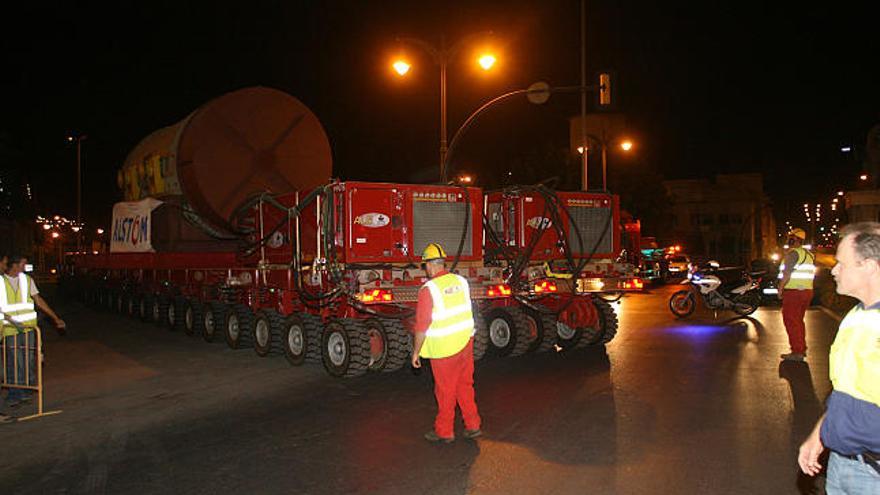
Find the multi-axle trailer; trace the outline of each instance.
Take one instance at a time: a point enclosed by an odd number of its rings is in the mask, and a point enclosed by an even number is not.
[[[616,261],[621,250],[617,197],[606,193],[558,193],[541,186],[513,188],[487,193],[476,187],[329,181],[329,146],[318,121],[303,104],[286,94],[266,88],[246,88],[209,102],[175,125],[152,133],[131,152],[118,178],[127,200],[114,207],[111,253],[72,255],[67,281],[91,303],[239,349],[252,347],[260,357],[282,353],[292,365],[320,361],[333,376],[356,376],[369,371],[395,371],[406,365],[411,351],[411,327],[419,288],[427,279],[419,258],[427,243],[440,243],[449,255],[448,268],[468,279],[475,308],[475,355],[519,355],[530,351],[565,350],[611,341],[618,327],[615,312],[597,294],[640,290],[642,285],[631,266]]]

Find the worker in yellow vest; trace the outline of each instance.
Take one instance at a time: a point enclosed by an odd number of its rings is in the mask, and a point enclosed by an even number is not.
[[[57,328],[61,329],[65,328],[65,324],[39,294],[37,287],[32,278],[25,273],[27,258],[22,255],[13,255],[8,258],[8,267],[2,277],[3,289],[0,293],[0,310],[3,314],[2,333],[6,367],[5,374],[6,382],[21,385],[34,385],[36,381],[36,355],[31,350],[36,349],[36,339],[34,331],[37,325],[37,315],[35,305],[52,318]],[[30,393],[19,388],[9,388],[7,403],[11,408],[30,400]]]
[[[789,232],[787,244],[791,247],[784,258],[779,270],[778,294],[782,299],[782,315],[790,346],[790,352],[781,355],[781,359],[793,361],[804,361],[806,356],[805,325],[804,320],[805,314],[813,298],[813,284],[815,273],[815,255],[803,247],[806,235],[803,229],[795,228]]]
[[[429,279],[419,291],[413,342],[412,364],[414,368],[421,368],[421,358],[430,359],[435,383],[434,391],[438,406],[438,410],[433,429],[424,435],[425,439],[431,442],[451,443],[454,439],[454,425],[456,403],[461,410],[465,429],[462,435],[466,438],[475,438],[481,435],[481,420],[476,406],[473,377],[474,367],[473,348],[474,322],[468,280],[445,269],[446,253],[439,244],[431,243],[423,251],[422,260]]]
[[[850,296],[860,301],[841,322],[830,352],[829,369],[833,389],[826,403],[826,411],[799,450],[798,462],[803,472],[811,476],[818,474],[822,467],[818,458],[826,448],[830,450],[825,489],[828,494],[880,494],[880,222],[865,222],[845,226],[836,254],[837,263],[832,271],[838,294]]]

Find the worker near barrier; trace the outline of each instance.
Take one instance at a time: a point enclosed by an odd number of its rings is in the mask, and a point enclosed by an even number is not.
[[[8,266],[8,256],[0,252],[0,274],[4,274],[7,270]],[[15,418],[4,413],[0,413],[0,424],[14,422]],[[0,325],[5,319],[5,315],[2,311],[2,308],[0,308]],[[0,405],[2,405],[2,396],[0,396]]]
[[[54,322],[57,328],[63,329],[65,324],[40,295],[36,285],[31,277],[25,273],[27,258],[22,255],[11,255],[8,260],[8,268],[3,276],[4,290],[0,292],[0,310],[5,314],[2,329],[5,367],[5,383],[31,386],[36,384],[36,357],[32,350],[36,348],[36,336],[34,330],[37,325],[37,315],[35,305],[49,316]],[[30,400],[30,391],[10,387],[7,396],[8,406],[13,407]]]
[[[826,492],[831,495],[840,494],[880,494],[880,223],[865,222],[851,225],[843,229],[836,256],[837,262],[832,272],[838,293],[856,298],[859,302],[841,322],[830,352],[829,369],[833,390],[827,401],[825,413],[800,448],[798,462],[803,472],[812,476],[822,470],[818,458],[826,447],[831,451],[826,479]]]
[[[461,410],[465,429],[463,435],[466,439],[481,436],[481,420],[476,406],[473,377],[474,369],[473,347],[474,323],[469,287],[465,278],[447,271],[444,262],[446,253],[439,244],[431,243],[423,251],[422,260],[429,279],[419,290],[413,341],[412,367],[421,368],[420,358],[430,359],[435,383],[434,391],[438,409],[433,429],[424,435],[425,439],[434,443],[451,443],[455,439],[454,424],[456,403]]]
[[[781,355],[782,359],[794,361],[804,361],[806,356],[805,324],[804,317],[813,297],[813,282],[815,274],[815,255],[803,247],[806,236],[805,230],[798,228],[794,228],[789,232],[787,243],[790,248],[784,258],[779,270],[778,294],[782,301],[782,315],[790,346],[790,352]]]

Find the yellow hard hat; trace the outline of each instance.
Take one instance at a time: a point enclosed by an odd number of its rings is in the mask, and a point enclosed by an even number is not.
[[[423,251],[422,256],[422,261],[425,262],[437,259],[442,259],[446,258],[446,254],[443,248],[439,244],[435,243],[429,243]]]
[[[788,235],[791,237],[793,237],[797,238],[801,240],[805,240],[806,238],[806,234],[804,230],[800,228],[795,228],[790,231]]]

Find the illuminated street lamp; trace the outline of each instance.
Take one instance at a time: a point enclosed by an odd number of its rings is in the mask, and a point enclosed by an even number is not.
[[[602,180],[603,190],[607,190],[607,149],[610,141],[603,131],[602,138],[597,137],[591,134],[584,134],[588,139],[597,143],[600,149],[602,165]],[[631,151],[633,147],[633,142],[627,138],[618,143],[621,150],[627,152]],[[577,146],[577,150],[579,154],[583,155],[585,150],[585,146]],[[582,189],[586,190],[587,185],[585,177],[583,180]],[[589,151],[590,147],[586,145],[586,151]],[[584,176],[586,176],[586,170],[585,168]]]
[[[416,45],[431,55],[440,70],[440,176],[441,182],[446,182],[446,157],[448,149],[447,132],[447,68],[448,64],[464,45],[479,36],[483,36],[487,33],[480,33],[463,38],[447,49],[443,39],[439,48],[418,38],[398,38],[399,42]],[[490,53],[482,53],[476,60],[477,64],[482,70],[487,71],[493,68],[497,61],[496,55]],[[412,65],[402,58],[398,58],[392,64],[395,73],[402,77],[409,73]]]
[[[868,179],[868,175],[866,174],[861,174],[859,178],[862,181],[867,181]]]

